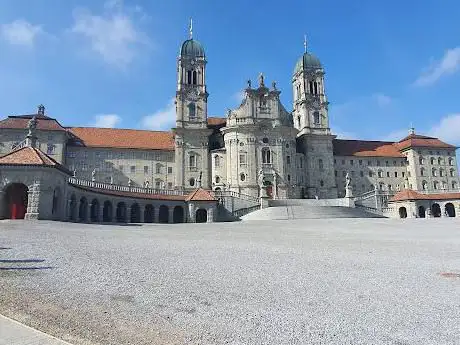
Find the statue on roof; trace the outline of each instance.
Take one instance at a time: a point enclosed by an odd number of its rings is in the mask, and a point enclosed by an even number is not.
[[[27,127],[29,131],[29,135],[33,134],[37,127],[37,120],[35,116],[33,117],[28,122],[28,123]]]
[[[252,84],[251,79],[249,79],[248,78],[247,83],[249,90],[252,86]]]
[[[274,81],[273,80],[272,85],[273,90],[277,90],[276,81]]]
[[[38,110],[37,114],[40,115],[45,115],[45,106],[42,104],[41,103],[38,107]]]
[[[263,73],[260,73],[259,76],[259,87],[263,87],[265,86],[264,83],[264,78]]]

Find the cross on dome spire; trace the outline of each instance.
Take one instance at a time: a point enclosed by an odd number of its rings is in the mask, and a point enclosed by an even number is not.
[[[193,39],[193,21],[191,17],[190,20],[189,31],[190,39]]]

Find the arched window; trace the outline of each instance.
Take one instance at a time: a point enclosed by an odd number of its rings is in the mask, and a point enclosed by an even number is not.
[[[245,181],[246,177],[247,176],[243,173],[240,174],[240,179],[241,181]]]
[[[439,157],[438,160],[438,165],[441,165],[442,163],[442,158]]]
[[[318,162],[319,170],[323,170],[324,168],[323,160],[321,159],[319,159]]]
[[[380,170],[378,172],[378,177],[381,178],[383,177],[383,172],[384,171]]]
[[[442,189],[445,189],[443,190],[447,189],[447,182],[446,181],[442,181]]]
[[[444,169],[440,168],[439,172],[441,177],[445,176],[444,175]]]
[[[262,151],[262,163],[266,163],[267,164],[271,163],[271,153],[269,148],[263,148]]]
[[[432,168],[432,176],[437,176],[437,172],[435,168]]]
[[[430,159],[431,166],[432,165],[436,164],[435,163],[435,160],[432,156]]]
[[[313,94],[313,83],[311,80],[309,83],[309,93],[312,94]]]
[[[323,187],[324,185],[324,181],[322,180],[320,180],[320,186]]]
[[[456,189],[457,187],[457,183],[454,181],[453,180],[451,186],[452,184],[452,189]]]
[[[301,125],[301,117],[299,116],[297,118],[298,126],[300,129]]]
[[[434,181],[433,183],[433,187],[435,190],[439,189],[439,182],[438,181]]]
[[[193,85],[196,85],[197,83],[197,72],[195,71],[193,71]]]
[[[220,158],[217,154],[214,159],[214,163],[215,167],[220,167]]]
[[[423,190],[427,190],[428,184],[427,186],[427,181],[422,181],[422,188]]]
[[[192,71],[187,71],[187,84],[190,84],[188,85],[192,84]]]
[[[196,107],[195,103],[189,103],[188,106],[189,114],[189,118],[195,118],[196,116]]]
[[[195,179],[194,178],[190,178],[189,180],[189,184],[190,186],[194,186],[195,184]]]
[[[425,169],[422,167],[420,170],[420,174],[421,176],[425,176]]]
[[[318,93],[318,85],[316,81],[314,83],[314,94],[317,95]]]
[[[453,159],[451,158],[449,158],[448,163],[451,167],[453,164]]]
[[[419,158],[419,164],[422,164],[420,165],[424,164],[425,161],[423,157],[421,155]]]
[[[450,176],[453,177],[455,176],[455,170],[454,169],[450,169]]]
[[[318,111],[315,111],[313,115],[314,117],[314,123],[315,125],[319,125],[320,123],[320,115]]]
[[[220,177],[219,176],[215,176],[215,183],[220,183]]]

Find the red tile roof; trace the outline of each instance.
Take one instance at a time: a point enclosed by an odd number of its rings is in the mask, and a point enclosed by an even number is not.
[[[67,173],[70,173],[70,171],[55,160],[37,148],[36,148],[26,146],[10,152],[0,157],[0,165],[27,166],[39,166],[54,167],[59,169]]]
[[[78,144],[89,147],[137,149],[160,150],[164,150],[173,151],[175,148],[173,132],[163,131],[154,131],[127,129],[104,128],[86,127],[72,127],[67,129],[77,140]]]
[[[442,148],[455,149],[456,147],[452,145],[446,143],[442,141],[437,138],[419,135],[417,134],[411,134],[406,137],[398,142],[396,145],[400,151],[412,147],[419,147],[438,148]]]
[[[199,188],[187,195],[185,199],[187,201],[217,201],[217,199],[208,191],[203,189],[203,188]]]
[[[71,184],[71,185],[75,187],[83,190],[101,194],[116,196],[142,199],[157,200],[180,201],[185,201],[186,195],[177,195],[155,194],[139,193],[119,191],[103,189],[87,187]]]
[[[333,147],[334,155],[341,156],[351,156],[374,157],[406,157],[400,153],[397,146],[393,142],[377,141],[351,140],[339,139],[333,139]]]
[[[22,129],[26,130],[28,123],[32,117],[36,116],[37,122],[37,129],[42,130],[65,131],[65,128],[61,126],[57,120],[43,115],[32,114],[30,115],[26,115],[10,116],[7,118],[0,121],[0,129]]]
[[[404,201],[415,200],[449,200],[460,199],[460,193],[444,193],[428,194],[424,194],[408,189],[404,189],[393,196],[389,201],[390,202]]]
[[[225,126],[226,124],[226,118],[214,117],[208,117],[207,122],[209,126]]]

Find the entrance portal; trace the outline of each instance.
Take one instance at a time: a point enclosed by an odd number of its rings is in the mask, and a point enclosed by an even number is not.
[[[418,214],[419,218],[425,218],[425,207],[423,206],[419,206],[418,210]]]
[[[13,183],[8,186],[5,190],[4,201],[4,210],[2,210],[4,215],[7,219],[24,219],[25,215],[27,211],[28,199],[28,187],[21,183]]]
[[[198,209],[196,212],[196,223],[203,223],[207,222],[207,210],[205,209]]]
[[[435,203],[431,206],[431,212],[433,216],[434,217],[441,217],[441,209],[439,204]]]
[[[404,207],[400,207],[399,210],[399,214],[400,218],[407,218],[407,209]]]
[[[447,203],[445,206],[445,211],[447,215],[447,216],[451,217],[455,217],[456,215],[455,208],[453,204],[451,203]]]

